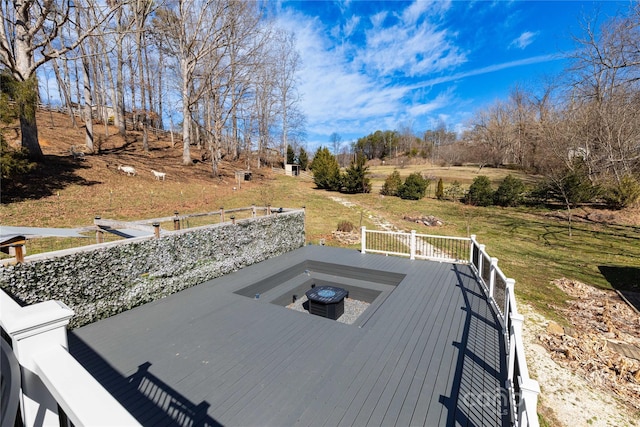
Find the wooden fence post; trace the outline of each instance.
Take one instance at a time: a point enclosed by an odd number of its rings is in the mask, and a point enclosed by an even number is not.
[[[158,223],[153,223],[154,231],[155,238],[159,238],[160,236],[160,224]]]
[[[14,244],[16,245],[11,245],[11,249],[12,247],[15,255],[15,258],[17,263],[23,263],[24,261],[24,254],[23,249],[25,247],[21,244]]]
[[[220,207],[220,222],[224,222],[225,218],[224,220],[224,207]]]
[[[104,242],[104,233],[102,229],[98,227],[98,228],[96,231],[96,243],[100,244]],[[101,218],[100,216],[96,216],[95,219],[96,220],[100,220]]]
[[[174,211],[175,217],[173,221],[174,225],[174,230],[180,230],[180,218],[178,217],[179,213],[176,211],[175,213]]]

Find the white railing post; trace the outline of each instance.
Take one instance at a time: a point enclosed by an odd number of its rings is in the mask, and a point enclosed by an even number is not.
[[[507,278],[506,283],[504,299],[503,303],[505,326],[507,323],[509,313],[518,314],[516,307],[511,305],[511,296],[514,295],[515,284],[515,280],[511,278]],[[515,295],[512,300],[515,302]]]
[[[489,289],[489,294],[491,299],[495,300],[494,294],[495,284],[496,271],[498,262],[498,258],[492,257],[491,260],[490,270]],[[497,301],[496,304],[497,306]]]
[[[519,427],[539,427],[539,423],[537,413],[537,402],[540,391],[539,383],[533,379],[525,378],[527,379],[522,379],[519,385],[520,399],[520,404],[518,409],[518,423]]]
[[[476,235],[470,235],[470,250],[469,261],[471,266],[475,265],[473,263],[474,248],[476,244]]]
[[[505,323],[511,325],[510,330],[506,330],[509,337],[509,345],[507,357],[507,380],[512,384],[516,384],[517,379],[514,378],[514,372],[516,351],[517,338],[522,336],[522,330],[524,319],[523,315],[516,314],[512,314],[508,317],[510,318],[510,323]]]
[[[478,255],[478,266],[477,266],[479,278],[484,282],[483,273],[484,256],[483,254],[485,251],[485,245],[483,244],[479,244],[481,245],[478,245],[479,250]]]
[[[415,260],[416,248],[416,232],[415,230],[411,230],[410,239],[410,260]]]
[[[55,399],[36,373],[38,369],[35,361],[34,356],[40,353],[45,354],[50,348],[59,347],[68,348],[66,327],[74,313],[69,307],[58,301],[48,301],[21,308],[5,292],[0,292],[2,311],[2,326],[12,339],[13,351],[21,367],[22,377],[22,389],[21,404],[23,421],[26,426],[43,425],[59,425],[58,405]]]
[[[366,254],[366,228],[367,227],[363,226],[361,228],[361,252],[362,254]]]

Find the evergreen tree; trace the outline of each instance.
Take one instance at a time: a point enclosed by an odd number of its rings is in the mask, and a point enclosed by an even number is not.
[[[308,155],[306,151],[303,147],[300,147],[298,159],[299,164],[301,169],[303,170],[307,170],[309,166],[309,162]]]
[[[295,153],[291,145],[287,145],[287,150],[286,154],[287,164],[294,164],[295,162]]]
[[[445,196],[444,191],[444,187],[442,178],[441,178],[438,180],[436,192],[435,194],[437,199],[439,200],[443,200]]]
[[[380,194],[390,196],[398,196],[398,190],[402,184],[402,180],[400,174],[396,169],[386,179],[380,192]]]
[[[368,168],[366,165],[366,158],[362,153],[358,153],[347,170],[342,178],[344,192],[349,193],[369,193],[371,189],[370,179],[367,177],[368,173]]]
[[[403,199],[414,200],[420,200],[425,196],[427,187],[429,182],[427,179],[423,178],[421,174],[416,171],[408,176],[398,190],[398,196]]]
[[[29,153],[25,148],[13,149],[0,132],[0,166],[3,189],[5,191],[13,188],[15,183],[13,178],[25,174],[34,169],[35,165],[29,161]],[[17,108],[15,104],[10,104],[7,93],[0,93],[0,123],[11,123],[17,116]]]
[[[341,188],[341,182],[340,169],[337,160],[330,152],[328,148],[324,147],[319,147],[314,156],[314,158],[311,164],[311,169],[313,173],[313,178],[314,182],[319,189],[325,189],[335,191],[339,191]]]
[[[494,194],[494,204],[505,207],[510,206],[518,206],[522,201],[522,196],[525,189],[524,183],[520,179],[516,178],[511,175],[507,175],[502,182]]]
[[[486,176],[481,175],[476,177],[473,181],[466,196],[466,203],[478,206],[490,206],[493,202],[493,192],[491,188],[491,184],[489,178]]]

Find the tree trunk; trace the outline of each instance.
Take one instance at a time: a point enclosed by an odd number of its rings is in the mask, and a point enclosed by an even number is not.
[[[91,89],[89,64],[89,60],[83,42],[80,46],[80,51],[82,58],[83,95],[84,99],[84,111],[85,133],[85,145],[90,153],[94,153],[94,135],[93,131],[92,108],[93,103]],[[81,23],[79,9],[76,7],[76,18],[78,23]]]
[[[190,152],[191,134],[191,119],[189,97],[189,87],[190,81],[187,62],[187,59],[181,59],[182,73],[183,78],[182,85],[183,126],[183,150],[182,163],[185,165],[192,165],[192,161]]]

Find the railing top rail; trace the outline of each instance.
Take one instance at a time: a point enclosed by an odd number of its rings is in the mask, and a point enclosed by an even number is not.
[[[74,425],[81,426],[103,425],[107,423],[115,426],[139,426],[140,424],[112,395],[108,393],[96,379],[92,376],[62,346],[55,346],[35,355],[34,360],[36,367],[36,372],[49,391]]]
[[[416,237],[420,237],[437,238],[453,240],[470,241],[471,239],[467,237],[437,235],[416,233]],[[401,231],[377,230],[365,229],[365,232],[368,233],[385,234],[396,235],[400,234],[403,235],[411,235],[411,232]]]

